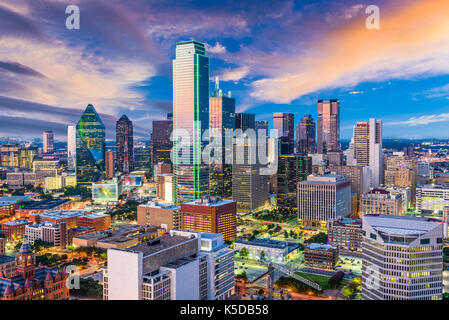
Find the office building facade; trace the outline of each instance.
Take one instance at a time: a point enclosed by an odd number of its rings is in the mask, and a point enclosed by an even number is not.
[[[133,126],[132,122],[126,115],[122,115],[120,119],[116,122],[116,165],[118,171],[124,173],[128,173],[134,170],[134,149],[133,130]]]
[[[329,100],[328,99],[324,100],[319,100],[317,104],[317,152],[320,154],[324,154],[330,151],[340,151],[340,104],[338,99],[333,99]]]

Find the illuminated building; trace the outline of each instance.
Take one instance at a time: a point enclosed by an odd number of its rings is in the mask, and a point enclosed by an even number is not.
[[[435,220],[424,218],[376,215],[364,215],[362,219],[363,232],[362,249],[362,300],[441,300],[442,296],[443,282],[443,223]]]
[[[121,195],[123,190],[122,185],[123,185],[122,181],[116,178],[109,181],[105,181],[97,183],[92,183],[92,200],[96,203],[100,203],[117,202]]]
[[[304,225],[315,225],[322,221],[326,221],[340,217],[349,217],[351,213],[351,187],[350,180],[341,175],[326,174],[322,176],[314,175],[309,175],[306,180],[298,183],[298,218],[303,220]]]
[[[52,153],[54,150],[54,136],[52,131],[44,131],[43,136],[43,153]]]
[[[340,217],[336,219],[332,219],[327,222],[328,244],[339,248],[348,250],[361,252],[362,230],[362,223],[361,219],[349,219]]]
[[[255,131],[255,114],[245,113],[235,113],[235,129],[240,129],[243,131],[245,131],[249,129],[254,129]]]
[[[103,300],[221,300],[229,298],[234,293],[234,252],[225,245],[222,235],[209,233],[172,230],[170,234],[126,249],[108,249],[108,263],[103,272]]]
[[[173,144],[172,143],[171,136],[173,128],[173,114],[168,114],[166,120],[154,120],[152,123],[152,130],[150,143],[151,147],[151,167],[154,168],[154,166],[161,162],[167,164],[171,164],[170,152],[171,152]]]
[[[371,190],[367,193],[362,196],[360,202],[360,215],[371,214],[400,215],[400,216],[405,215],[403,202],[404,200],[401,194],[392,194],[388,191],[380,188],[376,188]]]
[[[235,240],[237,231],[237,220],[236,215],[237,209],[235,201],[228,200],[224,200],[218,197],[209,196],[189,202],[181,203],[181,229],[184,230],[207,232],[223,234],[225,240]]]
[[[62,248],[65,248],[68,243],[67,240],[67,230],[65,222],[56,223],[44,222],[43,223],[28,225],[25,226],[25,238],[30,244],[34,244],[35,240],[40,240],[51,243],[55,246]]]
[[[316,153],[316,126],[314,121],[311,115],[305,115],[298,124],[296,128],[296,151],[298,154],[305,155]]]
[[[19,250],[16,264],[17,274],[11,277],[0,277],[0,300],[69,300],[69,290],[65,282],[69,276],[65,271],[59,272],[57,268],[51,268],[40,266],[36,266],[36,261],[35,256],[27,242],[24,242]]]
[[[417,187],[416,192],[416,212],[419,214],[433,215],[442,216],[445,206],[449,206],[449,187],[438,185],[426,185]]]
[[[340,104],[338,99],[333,99],[329,100],[328,99],[324,100],[318,100],[317,107],[317,153],[321,154],[325,154],[329,151],[340,151]]]
[[[137,170],[150,171],[151,169],[151,152],[149,148],[135,148],[134,153],[134,169]]]
[[[235,251],[240,251],[244,248],[248,250],[248,254],[247,258],[254,260],[260,260],[261,256],[264,256],[265,260],[278,263],[285,263],[288,259],[288,258],[297,253],[298,248],[298,244],[291,242],[270,239],[264,238],[256,238],[252,240],[242,239],[236,240],[233,247]]]
[[[27,204],[22,208],[16,209],[16,215],[22,217],[29,217],[33,214],[38,214],[46,212],[46,211],[65,210],[71,209],[73,206],[72,200],[68,199],[64,199],[46,199],[38,201],[31,202]]]
[[[231,148],[226,149],[226,140],[225,142],[226,131],[229,131],[233,135],[235,127],[235,99],[231,97],[231,93],[223,94],[219,86],[218,78],[216,77],[215,90],[209,99],[209,126],[211,135],[219,135],[221,138],[221,156],[218,160],[218,163],[214,162],[211,163],[211,194],[219,197],[227,198],[232,195],[232,158],[228,161],[226,161],[226,154],[230,155],[232,151]]]
[[[78,185],[89,185],[93,182],[99,181],[103,174],[105,167],[105,127],[93,105],[89,104],[82,115],[76,126],[76,172]]]
[[[385,172],[384,184],[389,185],[393,185],[404,188],[409,187],[411,190],[412,197],[414,200],[416,188],[417,173],[416,160],[403,156],[389,156],[386,161]]]
[[[173,201],[177,204],[186,201],[200,198],[210,194],[209,159],[205,159],[202,151],[208,142],[202,139],[204,131],[209,129],[209,59],[206,55],[204,44],[194,41],[177,42],[176,49],[176,57],[173,61],[173,148]],[[186,135],[191,137],[185,142]]]
[[[294,114],[290,113],[273,113],[273,129],[277,130],[278,136],[280,140],[280,154],[294,154]]]
[[[339,249],[330,245],[320,244],[315,243],[305,244],[304,251],[304,260],[307,265],[314,267],[328,269],[334,269],[337,264],[339,260]]]
[[[74,171],[76,167],[76,126],[72,125],[71,125],[67,127],[67,169],[71,171]]]
[[[20,220],[16,220],[8,222],[3,223],[0,225],[1,229],[1,233],[5,236],[8,242],[11,242],[18,239],[23,239],[23,238],[25,234],[25,226],[31,224],[32,222],[27,220],[19,219]]]
[[[174,229],[181,229],[181,220],[180,207],[172,203],[162,203],[151,201],[146,204],[142,204],[138,206],[137,211],[137,223],[141,225],[152,225],[159,226],[167,231]]]
[[[14,168],[19,167],[19,145],[15,144],[1,144],[0,147],[0,167],[7,167]]]
[[[120,119],[116,122],[116,145],[117,171],[124,173],[128,173],[134,170],[134,154],[133,125],[126,115],[122,115]]]
[[[172,174],[158,174],[156,177],[156,192],[157,198],[163,201],[168,202],[172,202],[173,200],[173,186],[172,184],[173,178]]]
[[[29,147],[27,148],[20,148],[18,152],[19,160],[19,167],[21,167],[31,169],[33,168],[33,161],[35,157],[38,153],[38,148],[36,147]]]

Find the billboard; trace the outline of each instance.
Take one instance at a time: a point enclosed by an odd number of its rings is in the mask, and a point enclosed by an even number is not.
[[[120,194],[121,193],[119,189],[120,189],[117,183],[105,183],[101,184],[93,183],[92,186],[92,198],[94,202],[113,202],[118,201]]]
[[[141,186],[142,184],[143,176],[141,175],[127,175],[123,177],[123,182],[128,186]]]

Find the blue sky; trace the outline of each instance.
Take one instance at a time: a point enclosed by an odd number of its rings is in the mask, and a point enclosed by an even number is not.
[[[316,115],[316,100],[327,98],[339,98],[341,102],[341,138],[350,138],[355,121],[365,121],[370,117],[382,118],[384,125],[384,137],[414,138],[435,137],[448,137],[449,109],[449,3],[445,0],[424,0],[366,1],[362,0],[282,1],[222,1],[64,0],[3,0],[0,4],[0,136],[40,136],[43,130],[55,130],[56,139],[65,140],[66,125],[75,123],[88,103],[93,103],[107,126],[107,137],[113,138],[115,120],[125,112],[134,123],[136,136],[149,139],[152,120],[164,118],[172,104],[171,64],[177,41],[193,39],[206,43],[211,62],[210,71],[211,80],[219,75],[223,91],[231,90],[237,101],[237,111],[255,113],[257,119],[271,121],[273,112],[293,112],[297,123],[304,114]],[[74,3],[80,7],[80,30],[66,30],[65,25],[65,7]],[[380,8],[380,30],[369,30],[365,27],[366,7],[374,4]]]

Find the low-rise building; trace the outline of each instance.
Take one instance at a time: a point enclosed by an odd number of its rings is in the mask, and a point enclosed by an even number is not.
[[[297,253],[298,247],[298,243],[277,240],[262,238],[257,238],[253,240],[236,240],[234,243],[234,251],[240,251],[245,248],[248,252],[248,259],[258,260],[263,257],[266,261],[270,261],[279,263],[283,263],[293,254]]]
[[[304,253],[304,260],[309,266],[328,269],[334,269],[337,264],[339,260],[339,249],[330,245],[312,243],[305,246]]]
[[[20,220],[16,220],[8,222],[1,224],[1,232],[6,238],[8,242],[15,241],[13,240],[23,239],[23,238],[25,234],[25,226],[31,224],[32,224],[32,222],[27,220],[22,219]]]
[[[384,189],[379,188],[375,188],[370,191],[362,196],[360,205],[360,209],[361,215],[370,214],[402,215],[405,215],[403,201],[401,194],[392,194],[388,191]]]
[[[28,217],[33,214],[39,214],[48,211],[63,210],[67,210],[73,208],[73,203],[71,199],[66,199],[60,198],[58,199],[46,199],[29,203],[22,208],[16,210],[16,215],[22,217]]]
[[[362,230],[362,223],[361,219],[337,218],[338,219],[329,220],[327,225],[328,237],[328,244],[338,248],[352,251],[356,251],[361,252]]]
[[[173,229],[181,229],[181,218],[180,207],[172,203],[164,203],[153,201],[151,201],[146,204],[139,205],[137,209],[137,223],[140,225],[155,225],[165,229],[165,230],[169,231]]]
[[[434,215],[443,216],[444,206],[449,206],[449,188],[441,185],[427,185],[423,186],[418,186],[416,189],[416,213],[421,214],[430,215]]]
[[[107,229],[110,229],[111,225],[111,216],[107,214],[93,213],[92,214],[82,215],[77,217],[77,226],[80,227],[91,227],[95,228],[95,231],[99,231]]]
[[[25,228],[25,238],[29,243],[33,244],[36,240],[40,240],[51,243],[55,246],[62,248],[65,248],[68,243],[67,238],[67,230],[65,222],[57,223],[43,222],[43,223],[28,225]]]

